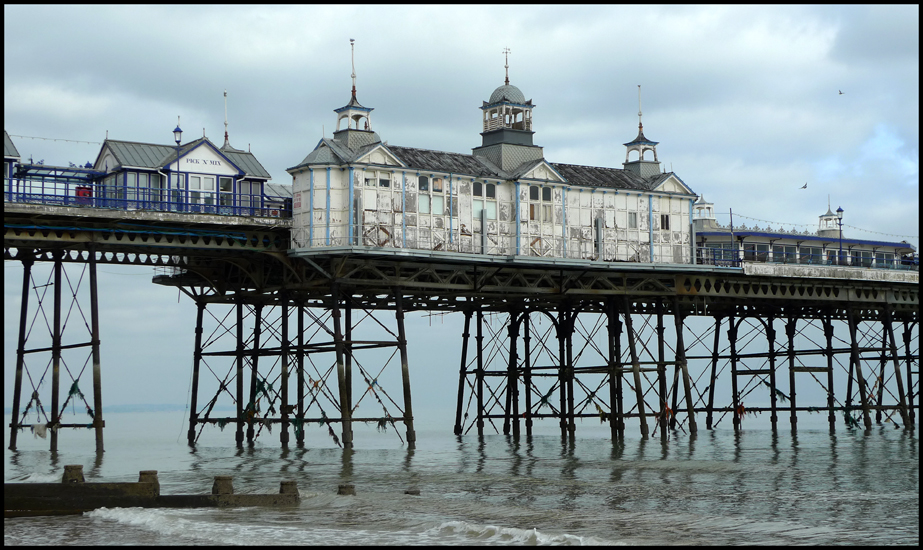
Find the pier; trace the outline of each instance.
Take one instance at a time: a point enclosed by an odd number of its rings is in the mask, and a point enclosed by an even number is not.
[[[823,413],[830,426],[869,428],[885,421],[910,429],[920,421],[918,270],[879,270],[848,266],[793,266],[741,261],[736,265],[673,264],[494,255],[358,245],[294,247],[289,218],[106,208],[12,200],[4,195],[4,260],[22,262],[24,270],[10,448],[15,449],[26,411],[35,406],[47,411],[52,450],[57,449],[56,428],[78,427],[60,423],[67,400],[84,398],[100,452],[103,448],[103,384],[95,270],[99,264],[145,265],[164,269],[152,282],[176,287],[197,305],[188,441],[192,446],[204,428],[232,425],[238,446],[272,433],[282,445],[305,445],[304,424],[322,423],[339,446],[352,446],[354,422],[373,422],[412,446],[415,441],[411,380],[415,359],[408,356],[404,316],[413,310],[464,315],[464,329],[452,346],[459,350],[458,387],[413,389],[444,394],[456,407],[455,433],[530,434],[535,421],[556,422],[563,436],[574,436],[577,418],[595,417],[608,424],[614,441],[633,429],[647,437],[711,429],[724,419],[740,430],[749,413],[769,413],[773,429],[783,422],[796,430],[800,414]],[[59,360],[65,348],[89,349],[92,367],[83,378],[64,379]],[[84,341],[62,345],[62,319],[74,310],[87,317]],[[44,314],[53,345],[33,348],[26,337],[27,321]],[[51,387],[27,387],[30,365],[50,364]],[[52,281],[32,281],[29,268],[36,262],[53,263]],[[399,387],[381,387],[377,376],[385,367],[400,372]],[[375,325],[376,338],[355,337],[359,324]],[[799,393],[818,386],[825,398],[807,402]],[[221,416],[214,409],[217,402],[232,402],[236,414]],[[92,387],[92,396],[84,396],[79,387]]]

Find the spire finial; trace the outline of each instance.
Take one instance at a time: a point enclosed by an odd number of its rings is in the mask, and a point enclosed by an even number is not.
[[[354,59],[354,44],[355,40],[350,38],[351,51],[352,75],[351,73],[352,81],[352,98],[355,99],[356,97],[356,79]]]
[[[509,85],[508,70],[508,55],[512,51],[507,47],[503,50],[502,54],[503,52],[505,56],[505,85]]]
[[[224,123],[225,129],[225,144],[224,142],[225,147],[229,146],[228,126],[227,113],[227,91],[224,89],[225,119]]]
[[[641,98],[641,85],[638,85],[639,103],[639,110],[638,114],[639,118],[639,130],[643,129],[642,128],[642,124],[641,117],[642,119]]]

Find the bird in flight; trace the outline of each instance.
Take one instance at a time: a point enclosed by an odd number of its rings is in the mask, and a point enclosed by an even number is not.
[[[807,185],[807,181],[800,189],[806,189],[808,184]]]
[[[837,90],[839,91],[839,95],[843,95],[844,94],[841,90]]]

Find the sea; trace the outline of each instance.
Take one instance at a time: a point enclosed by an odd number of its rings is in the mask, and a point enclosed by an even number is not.
[[[307,428],[305,447],[281,448],[277,431],[261,433],[253,446],[236,447],[233,426],[206,428],[194,449],[186,444],[186,413],[181,409],[106,413],[105,452],[97,455],[92,430],[64,429],[59,434],[59,452],[49,452],[49,440],[21,431],[17,452],[7,450],[9,433],[4,434],[4,482],[59,482],[66,464],[82,464],[87,481],[137,481],[140,470],[157,470],[162,494],[209,494],[215,475],[231,475],[235,493],[276,493],[282,480],[296,480],[301,497],[299,505],[274,508],[179,509],[103,508],[82,515],[4,519],[4,545],[595,545],[919,545],[919,437],[917,432],[878,424],[869,431],[839,426],[831,433],[820,414],[801,422],[796,433],[748,421],[736,435],[728,423],[694,434],[679,430],[642,439],[636,428],[614,443],[606,426],[587,419],[578,422],[575,438],[562,438],[553,423],[539,424],[532,436],[452,434],[452,420],[419,413],[415,448],[408,448],[401,424],[396,431],[357,423],[354,450],[340,449],[323,426]],[[337,495],[340,484],[353,484],[356,495]]]

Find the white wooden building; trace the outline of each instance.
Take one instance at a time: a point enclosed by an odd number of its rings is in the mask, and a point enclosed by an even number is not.
[[[323,137],[302,161],[288,170],[293,178],[293,249],[324,247],[365,246],[510,256],[525,256],[661,263],[692,263],[694,258],[691,222],[695,194],[676,174],[662,172],[656,157],[656,143],[644,137],[640,121],[638,136],[628,144],[623,168],[594,167],[552,162],[544,158],[542,147],[533,144],[533,102],[507,80],[482,105],[482,143],[468,154],[389,145],[372,129],[371,110],[357,101],[354,78],[351,101],[337,110],[337,126],[332,138]]]

